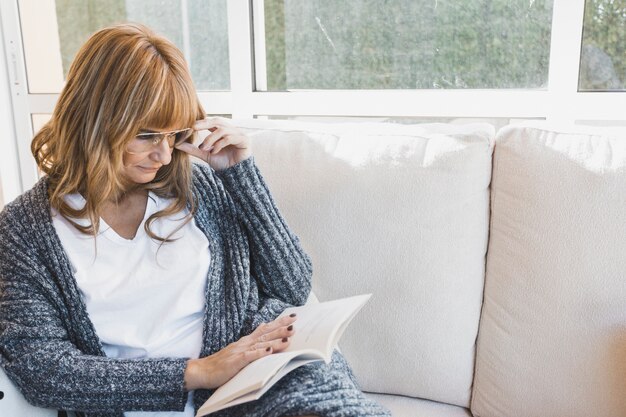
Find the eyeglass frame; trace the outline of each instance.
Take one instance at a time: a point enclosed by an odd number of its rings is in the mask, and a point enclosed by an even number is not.
[[[143,136],[153,136],[159,139],[153,139],[152,144],[151,142],[152,147],[156,147],[161,144],[164,139],[174,136],[178,133],[186,131],[191,131],[191,134],[183,140],[186,140],[193,135],[193,128],[185,128],[183,129],[176,130],[165,132],[148,132],[136,134],[134,138],[139,138]],[[126,150],[127,152],[137,154],[143,152],[135,152]],[[170,146],[172,148],[176,146],[176,141]]]

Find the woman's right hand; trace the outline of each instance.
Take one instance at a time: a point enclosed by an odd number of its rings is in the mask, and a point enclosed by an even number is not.
[[[261,324],[250,334],[229,345],[212,355],[198,359],[192,359],[188,361],[184,376],[185,382],[185,389],[189,391],[197,389],[213,389],[219,387],[229,380],[248,364],[260,358],[285,349],[290,345],[290,338],[294,333],[293,324],[296,320],[295,314],[279,318],[271,322]]]

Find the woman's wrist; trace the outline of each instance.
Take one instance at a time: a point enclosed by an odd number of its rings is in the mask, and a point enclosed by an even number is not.
[[[200,359],[191,359],[187,361],[187,365],[184,372],[184,387],[186,391],[190,391],[198,389],[203,388],[201,378],[203,374],[201,370],[201,366],[202,364]]]
[[[240,150],[240,152],[237,152],[234,158],[230,161],[229,168],[242,162],[248,159],[252,156],[252,151],[250,147]]]
[[[225,174],[232,174],[234,173],[237,177],[240,173],[240,171],[245,170],[249,167],[253,160],[253,156],[251,154],[249,157],[222,169],[217,169],[214,171],[222,176]]]

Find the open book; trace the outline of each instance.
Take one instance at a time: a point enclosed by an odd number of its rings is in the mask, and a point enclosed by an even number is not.
[[[323,361],[330,363],[333,350],[348,324],[369,299],[372,294],[367,294],[325,302],[286,309],[280,316],[297,313],[297,319],[294,323],[295,332],[291,339],[290,346],[283,351],[259,359],[250,363],[231,379],[215,391],[199,410],[195,417],[201,417],[222,409],[258,399],[286,374],[299,367],[314,361]]]

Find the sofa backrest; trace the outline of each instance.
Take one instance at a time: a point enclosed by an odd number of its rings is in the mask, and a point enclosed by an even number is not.
[[[234,122],[245,129],[252,138],[255,158],[287,222],[298,236],[314,262],[313,290],[322,301],[363,293],[373,293],[373,297],[349,327],[339,344],[366,391],[407,395],[468,407],[474,367],[475,343],[482,299],[485,255],[488,235],[489,191],[494,132],[490,125],[407,125],[372,123],[333,124],[242,120]]]
[[[477,417],[589,417],[613,417],[626,415],[626,129],[562,128],[541,124],[531,124],[524,126],[509,126],[498,132],[494,156],[490,236],[485,287],[485,299],[478,338],[476,371],[471,411]]]

